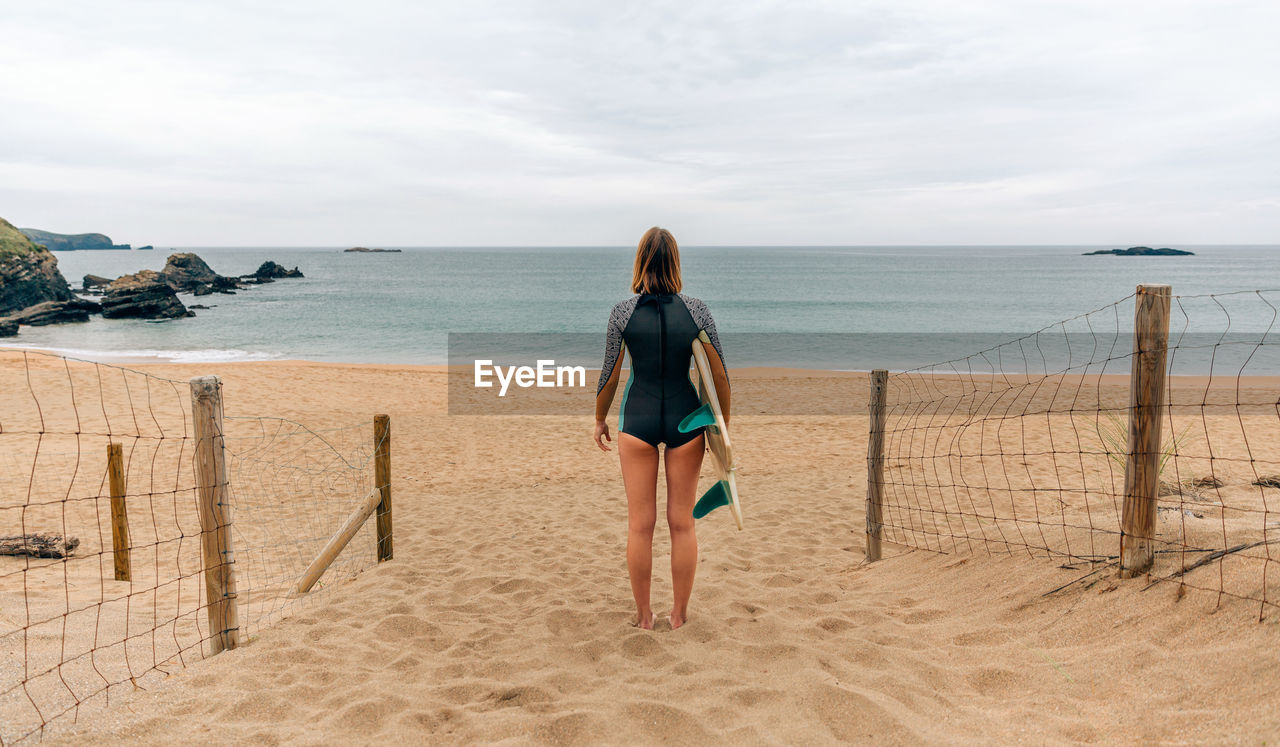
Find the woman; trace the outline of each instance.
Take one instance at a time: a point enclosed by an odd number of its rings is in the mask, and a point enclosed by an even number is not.
[[[664,454],[667,494],[667,521],[671,536],[671,560],[674,603],[669,618],[672,630],[684,625],[699,556],[692,513],[704,450],[703,428],[684,434],[677,429],[682,419],[701,405],[689,375],[693,341],[703,335],[723,413],[728,417],[730,391],[714,321],[704,302],[680,293],[682,286],[677,242],[667,230],[655,227],[645,233],[638,245],[632,280],[634,296],[614,306],[608,322],[605,357],[596,398],[594,440],[602,451],[610,450],[603,440],[612,441],[606,419],[620,379],[620,359],[624,350],[631,356],[631,372],[620,408],[618,446],[629,515],[627,565],[638,615],[632,625],[652,630],[655,617],[650,605],[653,533],[656,522],[656,494],[660,444],[665,444]]]

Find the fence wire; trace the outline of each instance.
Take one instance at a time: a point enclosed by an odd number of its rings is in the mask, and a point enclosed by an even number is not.
[[[371,424],[317,431],[286,419],[260,417],[230,418],[226,418],[226,453],[232,512],[232,531],[242,638],[281,619],[337,582],[354,576],[377,563],[376,523],[370,519],[362,527],[309,593],[298,596],[291,591],[303,572],[362,499],[375,489],[373,461],[375,450]]]
[[[208,655],[210,637],[201,555],[201,534],[193,460],[195,443],[188,383],[129,369],[31,351],[0,348],[0,554],[0,569],[0,745],[38,736],[57,718],[74,718],[87,701],[108,703],[118,689],[146,688],[150,680]],[[371,426],[317,431],[279,419],[226,417],[225,434],[241,642],[315,595],[289,597],[291,583],[373,485]],[[109,443],[121,444],[129,540],[130,580],[116,580],[108,463]],[[321,582],[331,584],[375,562],[374,540],[365,528]]]
[[[1127,449],[1135,295],[968,356],[890,375],[887,389],[883,499],[884,540],[941,553],[1021,553],[1065,562],[1113,563],[1118,559]],[[1162,410],[1159,492],[1152,583],[1171,580],[1185,587],[1258,603],[1260,616],[1280,605],[1272,547],[1280,538],[1280,521],[1272,507],[1280,507],[1280,389],[1276,327],[1280,290],[1172,297],[1165,400]]]

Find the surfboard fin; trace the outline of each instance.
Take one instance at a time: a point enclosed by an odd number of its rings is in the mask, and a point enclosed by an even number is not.
[[[678,426],[678,430],[682,433],[687,433],[701,427],[715,424],[715,418],[709,403],[706,403],[685,417]]]
[[[693,518],[700,519],[718,507],[730,505],[731,501],[727,480],[720,480],[707,490],[701,498],[697,501],[693,510]]]

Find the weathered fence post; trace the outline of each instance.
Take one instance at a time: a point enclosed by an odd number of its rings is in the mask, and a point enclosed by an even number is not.
[[[881,559],[883,494],[884,448],[884,433],[886,414],[887,370],[873,370],[870,379],[869,432],[867,466],[866,517],[866,561],[871,562]]]
[[[201,543],[212,651],[213,655],[238,646],[238,622],[237,599],[230,525],[231,520],[224,448],[223,411],[220,379],[214,375],[190,379],[195,445],[194,461],[201,529]]]
[[[114,567],[114,580],[131,581],[131,565],[129,532],[127,519],[126,494],[126,478],[123,463],[122,443],[112,442],[107,445],[108,472]]]
[[[392,507],[390,461],[390,420],[388,415],[379,414],[374,417],[375,471],[375,485],[381,493],[381,499],[376,510],[377,554],[379,563],[393,558],[392,526]]]
[[[1131,368],[1128,441],[1120,555],[1120,576],[1128,578],[1146,573],[1153,563],[1159,481],[1161,425],[1166,379],[1166,365],[1170,315],[1171,287],[1167,285],[1138,285],[1135,305],[1134,346]]]

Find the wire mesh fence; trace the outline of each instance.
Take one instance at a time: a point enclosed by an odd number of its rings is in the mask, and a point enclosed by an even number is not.
[[[209,655],[216,631],[210,631],[195,455],[197,443],[188,383],[125,368],[31,351],[0,349],[0,745],[39,736],[53,720],[75,717],[84,703],[132,687]],[[242,641],[314,596],[290,594],[290,586],[361,497],[376,488],[370,462],[374,447],[369,426],[316,431],[279,418],[225,418],[226,483],[239,591],[234,597]],[[366,526],[330,569],[324,584],[350,576],[376,562],[374,531]],[[113,477],[111,448],[118,454]]]
[[[1135,406],[1134,308],[1135,296],[961,358],[887,376],[879,516],[885,542],[944,553],[1020,553],[1072,562],[1117,564],[1125,528],[1126,476],[1135,456],[1131,419],[1142,409]],[[1280,604],[1273,546],[1280,538],[1280,365],[1275,326],[1280,290],[1256,290],[1224,294],[1171,297],[1159,426],[1160,448],[1149,456],[1157,472],[1151,579],[1258,603],[1262,616]]]
[[[320,582],[306,596],[292,593],[292,586],[360,500],[376,489],[373,464],[375,445],[368,425],[316,430],[282,418],[228,417],[227,465],[233,517],[232,530],[235,554],[237,588],[241,609],[239,620],[242,634],[248,636],[291,613],[299,604],[343,579],[350,578],[377,563],[375,523],[365,522],[342,554],[331,564]]]

